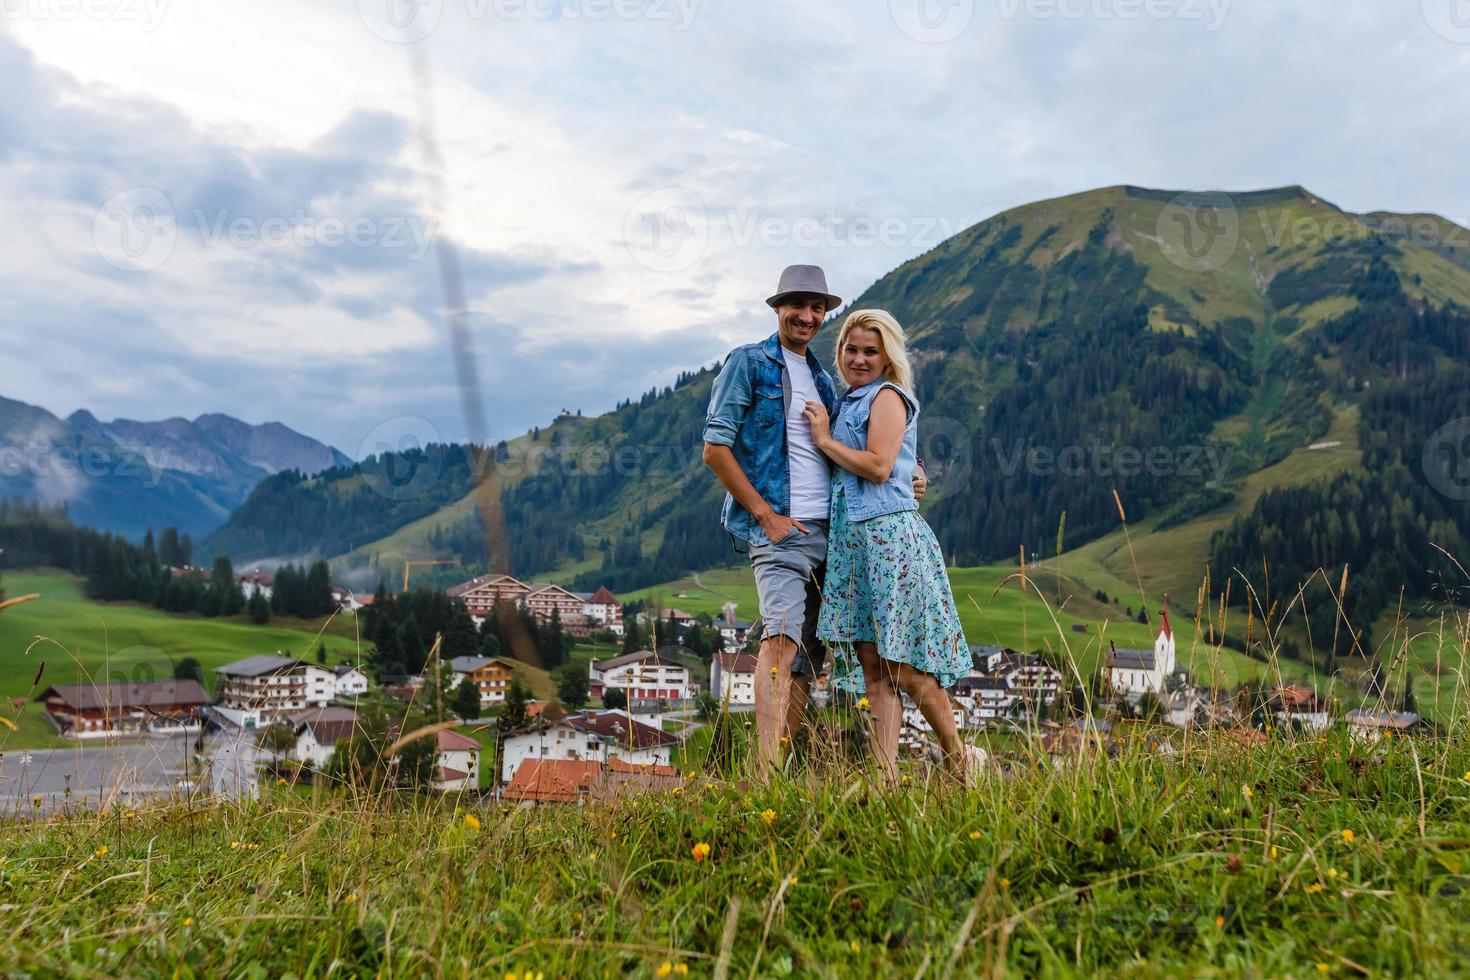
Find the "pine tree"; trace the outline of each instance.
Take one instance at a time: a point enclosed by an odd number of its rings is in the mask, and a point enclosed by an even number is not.
[[[263,625],[270,621],[270,606],[257,586],[252,591],[251,596],[247,603],[248,614],[252,622],[258,625]]]

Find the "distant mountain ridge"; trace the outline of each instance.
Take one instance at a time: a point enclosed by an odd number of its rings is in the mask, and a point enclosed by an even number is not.
[[[253,425],[220,413],[203,414],[192,421],[177,417],[153,422],[118,419],[105,423],[87,410],[78,410],[63,420],[39,407],[0,396],[0,496],[66,504],[74,522],[138,539],[149,529],[173,526],[198,537],[218,528],[264,478],[288,470],[308,475],[352,463],[343,453],[276,422]]]

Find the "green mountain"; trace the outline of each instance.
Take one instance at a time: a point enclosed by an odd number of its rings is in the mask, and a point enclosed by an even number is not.
[[[936,482],[924,508],[949,556],[960,565],[1055,556],[1080,580],[1109,591],[1120,582],[1191,595],[1212,563],[1217,587],[1238,568],[1259,568],[1263,527],[1292,555],[1292,572],[1378,559],[1372,588],[1381,594],[1395,580],[1428,589],[1430,582],[1406,569],[1427,560],[1430,530],[1470,537],[1465,505],[1438,489],[1457,472],[1447,456],[1428,477],[1415,452],[1443,424],[1470,412],[1463,399],[1470,303],[1470,232],[1433,215],[1350,214],[1298,187],[1247,193],[1186,193],[1115,187],[1017,208],[975,225],[882,278],[849,306],[890,309],[908,329],[921,402],[921,448]],[[569,418],[501,447],[498,492],[516,573],[633,588],[735,560],[715,523],[720,492],[699,461],[699,436],[712,373],[704,369],[596,419]],[[403,557],[456,556],[471,567],[485,559],[470,467],[447,466],[462,482],[444,482],[390,518],[354,502],[371,480],[358,468],[344,468],[310,481],[283,475],[265,482],[208,546],[250,540],[262,554],[296,554],[316,540],[324,553],[375,571],[392,571]],[[1375,501],[1352,528],[1318,526],[1302,516],[1315,505],[1340,509],[1355,498]],[[1270,494],[1302,485],[1313,489],[1287,504]],[[1329,492],[1327,482],[1345,473],[1361,483]],[[817,345],[826,359],[837,330],[830,326]],[[1120,540],[1120,507],[1133,534]],[[1400,548],[1406,527],[1423,531]],[[1382,609],[1382,594],[1358,611]]]

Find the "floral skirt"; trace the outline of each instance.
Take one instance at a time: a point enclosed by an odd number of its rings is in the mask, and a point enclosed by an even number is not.
[[[900,512],[862,521],[849,521],[840,479],[833,481],[827,567],[817,634],[833,648],[832,688],[860,695],[867,691],[853,643],[874,642],[882,659],[908,665],[936,677],[941,687],[948,688],[972,669],[972,660],[957,612],[940,547],[930,528],[917,511]]]

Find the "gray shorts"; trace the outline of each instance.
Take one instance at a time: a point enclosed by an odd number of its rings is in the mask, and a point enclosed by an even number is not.
[[[784,635],[796,641],[798,650],[792,668],[793,673],[816,678],[825,664],[826,648],[816,636],[827,553],[827,521],[802,520],[811,533],[804,534],[794,529],[777,544],[750,545],[749,552],[755,577],[765,638]]]

